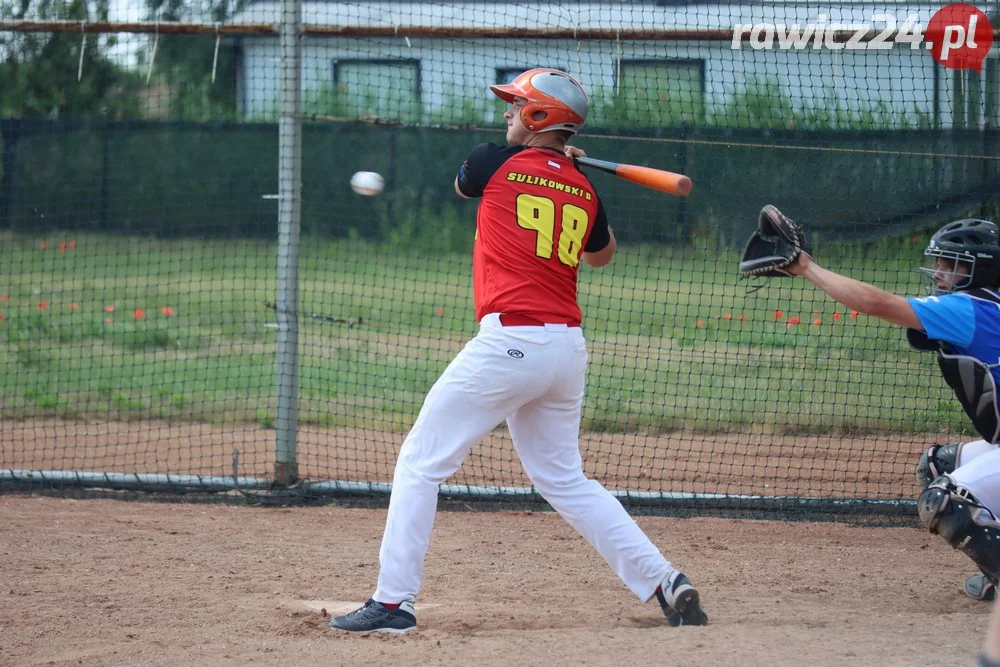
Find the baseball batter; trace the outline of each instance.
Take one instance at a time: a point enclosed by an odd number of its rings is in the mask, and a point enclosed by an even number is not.
[[[545,68],[525,71],[510,84],[491,86],[492,91],[511,106],[506,112],[508,148],[486,143],[475,148],[461,167],[454,183],[458,196],[480,199],[473,259],[475,308],[480,330],[451,363],[430,391],[415,423],[403,443],[395,470],[386,526],[379,555],[380,571],[375,592],[363,607],[329,622],[333,629],[358,632],[405,632],[417,627],[414,608],[434,522],[439,486],[460,467],[469,449],[505,419],[522,465],[537,490],[605,559],[631,591],[644,602],[656,596],[671,626],[707,624],[698,593],[687,578],[670,564],[619,503],[601,484],[584,476],[578,442],[587,353],[577,298],[577,280],[580,261],[599,268],[611,261],[617,244],[595,189],[569,156],[583,154],[565,144],[585,121],[589,101],[581,85],[565,72]]]
[[[917,475],[925,489],[918,498],[919,516],[932,532],[940,535],[954,548],[965,552],[981,570],[967,579],[964,592],[978,600],[994,599],[1000,567],[1000,449],[994,443],[1000,442],[1000,408],[997,390],[1000,374],[1000,248],[996,224],[985,220],[965,219],[946,224],[934,234],[925,253],[932,265],[921,269],[932,295],[920,298],[904,298],[822,268],[807,254],[803,253],[787,272],[804,277],[846,306],[907,328],[908,339],[915,348],[937,352],[940,370],[983,439],[963,444],[934,445],[920,457]]]

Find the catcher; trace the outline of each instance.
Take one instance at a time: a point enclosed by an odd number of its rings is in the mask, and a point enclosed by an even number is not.
[[[761,210],[758,227],[744,249],[739,269],[742,276],[802,276],[846,307],[907,328],[907,340],[917,349],[936,352],[941,372],[983,440],[931,446],[920,458],[916,475],[924,489],[917,501],[920,519],[932,532],[941,535],[953,548],[962,550],[982,570],[965,581],[965,593],[978,600],[994,600],[1000,571],[1000,451],[1000,406],[996,389],[1000,376],[1000,251],[997,226],[988,220],[964,219],[945,224],[933,235],[925,252],[929,266],[920,269],[931,296],[907,299],[823,268],[813,261],[801,227],[770,205]]]

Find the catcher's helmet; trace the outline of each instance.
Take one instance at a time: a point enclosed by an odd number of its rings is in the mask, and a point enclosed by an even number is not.
[[[520,112],[521,121],[525,128],[534,133],[557,130],[564,130],[575,134],[585,122],[589,106],[588,98],[580,83],[570,75],[560,70],[545,68],[536,68],[524,72],[516,77],[510,84],[490,86],[490,90],[503,100],[511,104],[519,97],[527,100]]]
[[[997,226],[992,222],[980,219],[963,219],[946,224],[933,235],[924,254],[929,257],[947,259],[956,262],[952,273],[944,272],[952,284],[952,288],[947,292],[982,287],[996,287],[1000,281],[1000,245]],[[935,273],[942,274],[933,267],[925,267],[920,270],[934,285],[933,291],[939,291],[933,278]],[[968,275],[958,272],[959,263],[965,264],[969,269]]]

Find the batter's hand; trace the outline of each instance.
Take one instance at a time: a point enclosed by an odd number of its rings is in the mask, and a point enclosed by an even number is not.
[[[587,156],[586,152],[581,149],[571,145],[567,145],[564,149],[564,153],[568,158],[572,159],[580,157],[585,157]]]

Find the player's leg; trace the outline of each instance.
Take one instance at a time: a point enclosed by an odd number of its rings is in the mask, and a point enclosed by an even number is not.
[[[698,593],[683,574],[675,569],[639,527],[617,499],[598,482],[587,478],[583,473],[578,438],[587,354],[581,335],[555,346],[559,361],[551,389],[543,396],[521,407],[507,419],[514,443],[526,472],[537,490],[604,558],[631,591],[644,602],[656,595],[672,625],[707,623],[707,618],[700,608]]]
[[[413,604],[419,591],[426,552],[429,546],[436,510],[439,486],[460,467],[469,449],[516,408],[524,394],[539,393],[544,390],[532,388],[531,369],[531,359],[513,369],[505,348],[481,333],[454,359],[427,395],[417,419],[402,445],[395,469],[389,509],[379,557],[380,569],[376,591],[365,607],[331,621],[331,628],[359,631],[382,630],[400,632],[415,627]],[[541,387],[542,379],[535,381]]]
[[[960,450],[959,465],[953,473],[949,476],[957,486],[968,489],[979,502],[995,517],[1000,516],[1000,448],[981,440],[966,445]],[[966,594],[976,599],[987,601],[995,599],[997,592],[997,572],[984,572],[970,576],[966,581],[964,586]],[[995,549],[1000,550],[1000,545],[995,545]]]
[[[970,462],[977,457],[988,452],[996,450],[999,446],[991,444],[984,440],[977,440],[972,442],[960,443],[936,444],[927,449],[920,457],[917,467],[917,475],[918,483],[924,488],[941,475],[949,474],[957,468]]]
[[[499,350],[486,335],[474,338],[448,368],[428,394],[417,420],[405,440],[396,465],[387,523],[380,554],[381,569],[375,599],[392,602],[416,596],[435,515],[439,486],[460,467],[469,449],[517,407],[519,390],[530,394],[532,388],[520,370],[510,374],[506,348]]]
[[[969,578],[966,583],[966,593],[977,599],[988,600],[996,596],[996,581],[1000,575],[1000,523],[996,518],[996,509],[1000,507],[1000,450],[993,449],[974,458],[951,473],[938,478],[922,493],[918,501],[920,517],[930,530],[942,536],[953,548],[960,549],[974,561],[983,573]]]

